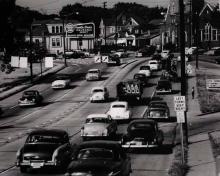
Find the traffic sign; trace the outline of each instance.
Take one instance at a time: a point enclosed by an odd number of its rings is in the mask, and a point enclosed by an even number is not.
[[[185,123],[185,116],[184,111],[176,111],[177,119],[177,123]]]
[[[185,96],[174,96],[174,110],[177,111],[186,111],[186,109]]]

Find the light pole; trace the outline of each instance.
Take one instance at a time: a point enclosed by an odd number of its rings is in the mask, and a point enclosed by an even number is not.
[[[32,53],[33,52],[32,47],[33,43],[32,38],[33,40],[32,31],[32,22],[31,22],[29,34],[30,40],[30,51],[29,55],[30,69],[30,74],[31,84],[33,81],[33,69],[32,56],[33,56]]]
[[[63,16],[61,17],[62,21],[62,25],[63,31],[62,30],[63,40],[63,49],[64,61],[64,65],[67,66],[66,56],[66,52],[65,41],[65,23],[64,25],[65,21],[64,20],[65,16]]]

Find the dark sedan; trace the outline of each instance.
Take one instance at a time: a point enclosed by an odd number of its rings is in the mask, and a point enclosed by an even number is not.
[[[21,172],[27,172],[29,168],[30,169],[39,169],[45,167],[55,167],[59,169],[60,170],[66,169],[71,159],[70,155],[72,151],[71,152],[72,149],[69,140],[68,134],[67,132],[63,130],[49,129],[48,130],[44,129],[45,130],[36,130],[30,133],[26,140],[25,144],[22,148],[18,150],[17,154],[17,158],[16,165],[21,168],[20,169]]]
[[[65,175],[66,176],[88,176],[124,176],[129,176],[131,171],[131,163],[130,159],[126,154],[119,143],[118,142],[101,140],[97,141],[94,141],[84,142],[78,146],[78,147],[74,153],[73,159],[69,166]]]
[[[148,79],[145,74],[141,73],[136,73],[135,75],[134,73],[133,79],[138,80],[140,81],[143,86],[146,86],[148,81]]]
[[[34,90],[26,90],[28,91],[24,91],[22,97],[19,99],[18,104],[20,107],[29,106],[33,106],[40,105],[42,103],[43,99],[42,95],[38,92],[40,91]]]

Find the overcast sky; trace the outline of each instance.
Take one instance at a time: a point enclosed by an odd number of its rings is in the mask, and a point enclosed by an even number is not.
[[[160,6],[167,7],[168,5],[169,0],[16,0],[16,4],[17,4],[24,7],[28,7],[31,9],[37,10],[43,13],[51,14],[52,13],[58,13],[61,9],[64,6],[68,4],[74,4],[77,2],[82,4],[85,6],[91,6],[89,5],[103,7],[103,2],[107,1],[107,8],[109,8],[113,7],[113,5],[119,2],[137,2],[135,3],[146,5],[150,7]],[[220,1],[220,0],[204,0],[215,4]]]

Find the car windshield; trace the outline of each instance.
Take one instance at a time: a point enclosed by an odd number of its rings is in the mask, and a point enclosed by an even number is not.
[[[156,110],[151,110],[150,113],[150,117],[155,116],[164,116],[166,112],[164,109],[154,109]]]
[[[116,105],[111,106],[114,108],[125,108],[125,105],[120,104],[116,104]]]
[[[131,125],[131,129],[134,128],[144,129],[148,129],[152,128],[153,130],[153,125],[148,123],[135,123]]]
[[[145,75],[139,74],[135,75],[134,74],[134,79],[143,78],[145,77]]]
[[[29,96],[35,96],[35,91],[27,91],[23,93],[23,95],[24,97]]]
[[[149,66],[142,66],[141,65],[140,70],[150,70]]]
[[[92,71],[88,71],[88,73],[95,74],[93,73],[98,74],[98,71],[94,71],[96,70]]]
[[[108,149],[100,148],[88,148],[80,150],[77,156],[78,159],[113,159],[114,157],[113,151]]]
[[[158,83],[158,87],[170,87],[171,85],[169,81],[159,81]]]
[[[96,118],[88,118],[86,119],[86,123],[108,123],[108,119],[100,117],[101,118],[97,117],[94,117]]]
[[[93,93],[100,92],[104,92],[104,90],[102,89],[95,89],[94,88]]]
[[[157,64],[157,62],[151,62],[148,64]]]
[[[32,135],[30,136],[29,136],[26,142],[29,143],[56,143],[54,144],[62,142],[62,138],[60,136],[52,135]]]

